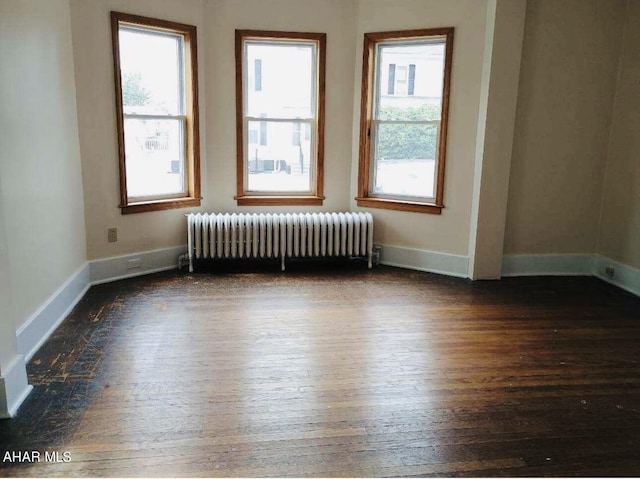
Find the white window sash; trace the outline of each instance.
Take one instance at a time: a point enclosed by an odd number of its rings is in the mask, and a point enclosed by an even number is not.
[[[385,124],[433,125],[437,125],[436,136],[436,144],[434,176],[434,185],[437,178],[439,163],[439,150],[440,146],[439,142],[440,136],[440,120],[426,120],[422,121],[402,120],[374,120],[371,121],[370,141],[372,146],[370,153],[370,171],[369,180],[370,178],[369,189],[372,197],[381,198],[392,200],[411,201],[421,202],[435,200],[435,196],[436,192],[434,187],[434,195],[430,196],[419,196],[397,195],[381,193],[375,191],[375,187],[377,178],[378,144],[377,138],[379,126]]]
[[[243,44],[243,52],[242,71],[243,79],[243,107],[244,176],[243,181],[245,193],[252,195],[269,196],[283,196],[312,195],[316,193],[315,189],[317,184],[317,127],[318,105],[318,43],[314,41],[294,40],[283,39],[279,40],[264,40],[244,39]],[[311,99],[310,110],[313,116],[303,118],[281,117],[257,117],[248,115],[250,81],[248,67],[248,57],[247,52],[249,44],[260,45],[268,44],[297,46],[295,45],[311,46],[313,52],[311,70]],[[261,190],[249,190],[249,148],[248,125],[250,121],[273,123],[307,123],[311,125],[310,146],[310,153],[311,157],[309,175],[310,188],[306,190],[283,191]],[[264,64],[262,64],[262,81],[264,82]],[[264,84],[262,90],[264,91]]]
[[[127,198],[133,203],[172,199],[183,198],[188,196],[188,168],[187,155],[185,143],[187,132],[187,119],[186,115],[159,115],[137,114],[123,114],[124,120],[123,128],[126,138],[126,119],[157,120],[170,120],[179,121],[181,125],[180,130],[179,150],[180,151],[178,159],[181,164],[183,174],[182,183],[182,191],[171,194],[159,194],[147,196],[134,196],[127,194]]]
[[[316,175],[317,139],[315,134],[316,128],[316,118],[279,118],[257,117],[244,117],[244,159],[245,163],[244,170],[244,178],[245,192],[253,194],[258,194],[262,196],[290,196],[315,194]],[[311,129],[310,144],[310,153],[311,157],[309,174],[310,176],[310,184],[311,188],[307,190],[280,190],[276,191],[266,190],[253,190],[248,188],[249,182],[249,138],[248,134],[250,121],[257,122],[284,123],[294,123],[309,124]]]

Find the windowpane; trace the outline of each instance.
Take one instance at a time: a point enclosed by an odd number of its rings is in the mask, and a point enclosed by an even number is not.
[[[119,36],[123,108],[125,114],[172,115],[180,115],[184,113],[182,87],[182,58],[183,40],[181,36],[168,33],[145,31],[129,27],[120,27]]]
[[[438,130],[437,125],[393,124],[381,123],[377,129],[377,160],[375,166],[375,173],[374,193],[386,195],[413,196],[428,198],[433,198],[435,192],[434,187]]]
[[[302,138],[293,146],[292,141],[292,131],[300,127],[298,122],[248,121],[248,131],[257,130],[260,123],[268,124],[268,136],[265,140],[265,145],[258,144],[250,135],[246,145],[248,182],[247,190],[259,192],[308,192],[311,187],[311,167],[312,163],[311,152],[311,141]]]
[[[248,117],[258,117],[261,113],[270,118],[312,118],[315,114],[315,83],[313,79],[315,75],[315,47],[312,43],[307,45],[300,43],[293,44],[247,41],[245,45],[246,53],[246,65],[251,71],[246,72],[249,78],[260,78],[260,88],[248,88],[247,113]],[[260,70],[259,74],[254,70],[259,65]]]
[[[435,192],[434,187],[438,133],[438,125],[412,124],[392,124],[380,123],[374,133],[376,140],[376,154],[374,192],[378,194],[433,198]]]
[[[441,115],[445,50],[445,43],[440,41],[423,44],[416,43],[381,45],[378,48],[380,66],[377,73],[383,77],[378,83],[378,91],[376,96],[378,100],[377,112],[376,117],[384,120],[439,120]],[[392,65],[395,65],[393,79],[391,79]],[[390,86],[382,89],[382,85]],[[395,86],[391,88],[392,81]]]
[[[186,193],[185,169],[183,147],[183,141],[184,121],[179,119],[153,119],[125,118],[124,126],[125,132],[127,191],[128,197],[145,197],[179,195]]]

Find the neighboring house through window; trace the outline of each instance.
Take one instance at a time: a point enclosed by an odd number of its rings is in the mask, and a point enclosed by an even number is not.
[[[121,210],[124,214],[200,205],[200,178],[198,128],[196,27],[117,12],[111,12],[120,175]]]
[[[440,29],[369,33],[365,34],[361,109],[359,166],[357,202],[359,206],[433,213],[439,214],[443,206],[446,138],[453,42],[453,27]]]
[[[387,92],[388,95],[410,96],[414,95],[415,85],[415,74],[416,64],[410,64],[406,66],[400,66],[390,62],[388,71]]]

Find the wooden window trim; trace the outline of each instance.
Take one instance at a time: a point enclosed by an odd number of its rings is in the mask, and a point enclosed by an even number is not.
[[[267,206],[306,205],[322,205],[323,203],[324,197],[316,196],[292,196],[258,195],[252,195],[248,196],[235,196],[238,205],[243,206]]]
[[[128,214],[200,206],[201,201],[200,150],[198,92],[197,33],[195,26],[164,20],[112,11],[111,16],[112,44],[113,52],[116,108],[116,122],[118,145],[120,192],[120,208],[122,214]],[[186,128],[185,148],[186,152],[187,195],[182,197],[135,202],[130,200],[127,193],[124,124],[124,114],[120,65],[119,28],[120,24],[137,26],[149,29],[180,34],[184,37]]]
[[[322,33],[249,30],[236,29],[235,34],[236,99],[237,194],[235,198],[238,205],[243,206],[309,205],[322,205],[324,200],[323,192],[324,188],[324,137],[326,62],[326,34]],[[311,40],[317,42],[317,99],[315,178],[315,187],[310,194],[275,195],[265,194],[252,194],[247,192],[244,184],[245,172],[244,143],[244,89],[243,66],[244,57],[243,44],[244,39],[270,40]]]
[[[365,33],[364,37],[360,116],[360,135],[358,185],[358,196],[355,198],[358,206],[363,207],[386,209],[435,214],[440,214],[444,206],[444,183],[448,116],[453,49],[454,27],[386,32]],[[419,202],[412,199],[405,200],[396,198],[391,199],[373,195],[370,189],[370,182],[372,165],[371,150],[372,146],[370,134],[373,117],[374,85],[375,66],[374,62],[375,48],[376,44],[389,40],[411,40],[437,36],[445,37],[446,41],[443,83],[443,92],[439,138],[439,146],[435,190],[435,198],[433,202]]]

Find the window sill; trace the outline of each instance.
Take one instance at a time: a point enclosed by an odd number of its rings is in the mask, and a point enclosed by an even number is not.
[[[323,205],[324,196],[236,196],[237,204],[240,206],[268,206],[291,205],[291,206],[298,205]]]
[[[395,200],[379,198],[366,198],[356,197],[357,204],[359,207],[363,207],[385,209],[432,214],[440,215],[444,206],[433,203],[422,203],[407,201]]]
[[[185,198],[176,198],[152,201],[148,201],[136,203],[131,203],[127,205],[120,206],[122,214],[131,214],[156,211],[201,206],[201,198],[187,197]]]

